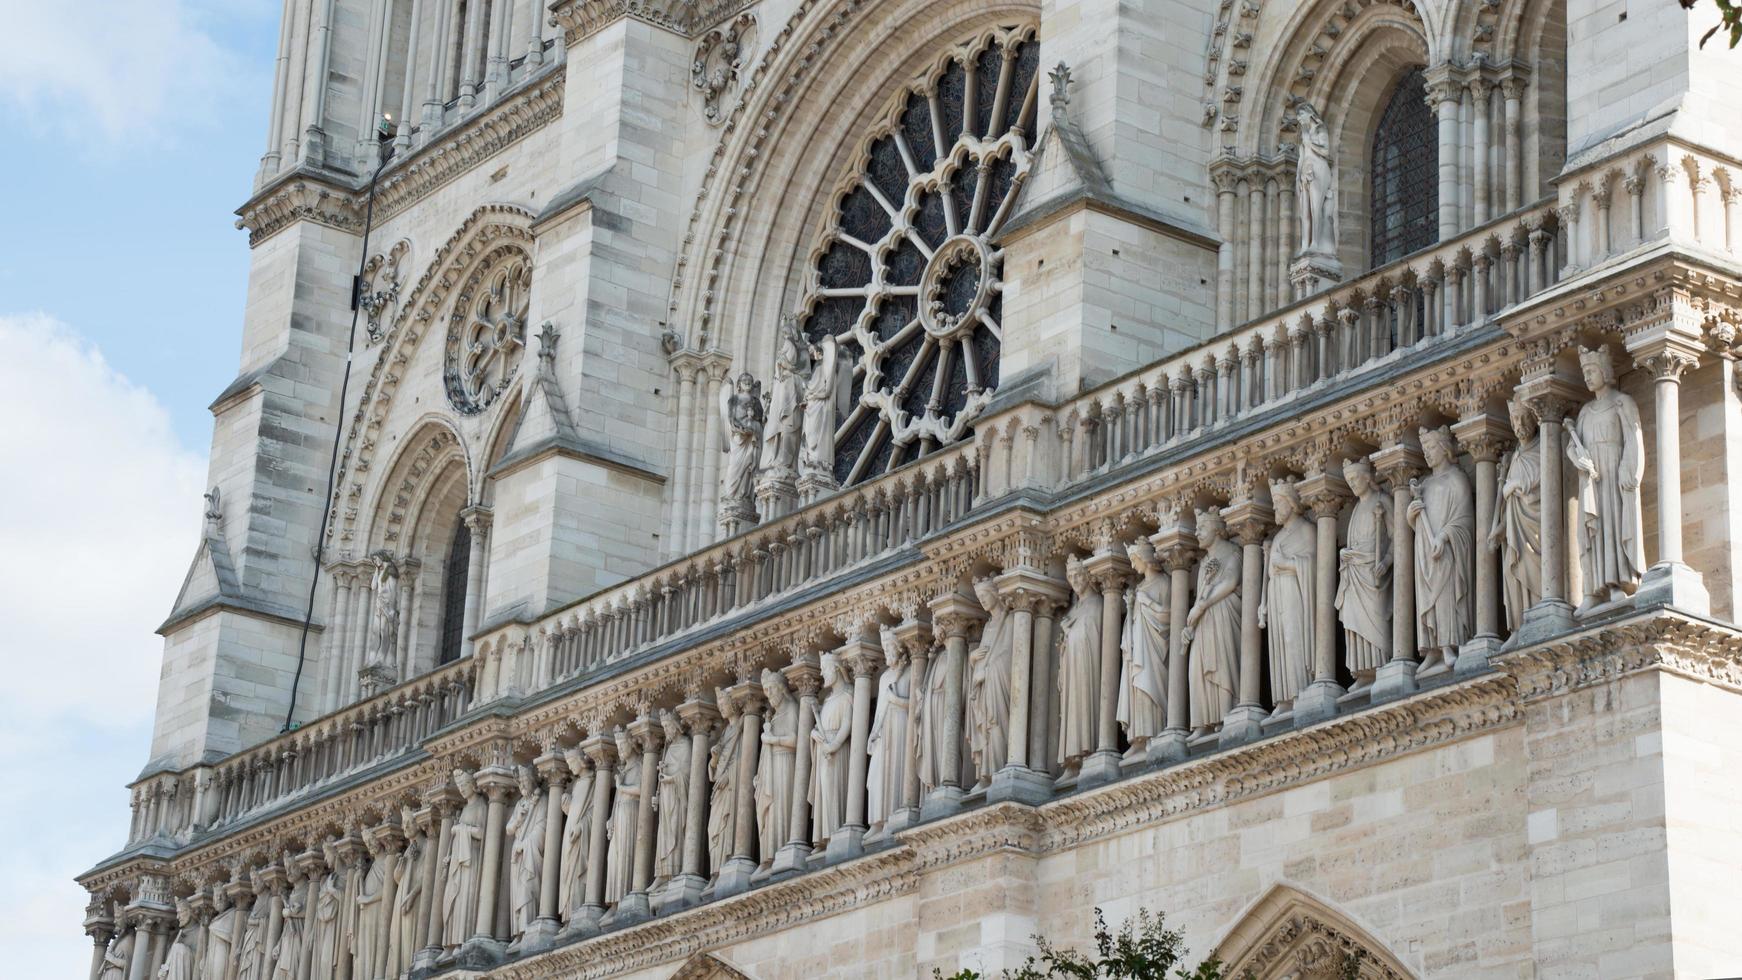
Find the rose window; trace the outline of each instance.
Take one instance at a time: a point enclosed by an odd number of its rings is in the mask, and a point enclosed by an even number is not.
[[[446,381],[450,400],[461,413],[474,414],[491,405],[516,377],[524,347],[531,274],[531,261],[522,253],[514,251],[484,265],[467,279],[465,287],[457,298],[449,327]]]
[[[996,390],[1001,333],[1001,250],[992,242],[1012,212],[1017,193],[1028,173],[1036,107],[1039,51],[1032,27],[992,31],[960,46],[899,97],[864,147],[857,171],[847,182],[814,258],[814,284],[805,300],[803,330],[810,340],[835,334],[843,359],[853,363],[853,396],[837,427],[835,477],[842,485],[855,484],[959,440]]]

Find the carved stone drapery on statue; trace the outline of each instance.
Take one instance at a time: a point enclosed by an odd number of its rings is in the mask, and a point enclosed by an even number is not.
[[[722,389],[719,407],[722,424],[720,449],[726,456],[719,489],[720,522],[729,535],[754,524],[758,518],[754,500],[757,474],[763,449],[765,418],[760,385],[750,373],[740,374],[731,387]]]
[[[373,606],[366,642],[364,662],[359,671],[360,687],[364,696],[369,697],[394,685],[398,681],[397,650],[401,611],[400,607],[399,566],[388,552],[380,551],[371,556],[376,568],[372,584]]]
[[[668,879],[683,872],[683,844],[686,838],[692,746],[677,715],[669,710],[660,711],[659,718],[664,736],[664,750],[659,762],[657,776],[657,848],[655,854],[655,878]]]
[[[1006,761],[1009,723],[1011,660],[1014,638],[1006,604],[999,598],[994,580],[989,576],[975,580],[973,587],[976,599],[989,615],[982,628],[980,642],[969,651],[966,693],[966,731],[971,759],[975,767],[976,785],[985,786]]]
[[[1196,512],[1196,531],[1204,553],[1199,566],[1196,599],[1188,611],[1183,637],[1188,646],[1188,683],[1190,722],[1194,734],[1202,735],[1219,725],[1233,708],[1238,687],[1241,603],[1241,549],[1226,536],[1226,524],[1218,509],[1211,507]]]
[[[1414,531],[1416,623],[1417,644],[1424,658],[1423,670],[1436,666],[1435,656],[1449,666],[1459,647],[1474,634],[1474,491],[1468,478],[1456,463],[1453,437],[1444,429],[1421,429],[1420,434],[1423,455],[1431,470],[1425,478],[1410,483],[1411,499],[1406,516]]]
[[[545,860],[544,848],[547,813],[544,794],[531,767],[522,765],[517,770],[519,797],[507,821],[506,830],[512,842],[509,853],[509,900],[511,933],[517,937],[526,933],[537,916],[542,867]]]
[[[1493,526],[1489,533],[1489,547],[1500,549],[1502,594],[1509,630],[1516,632],[1523,623],[1525,612],[1542,598],[1542,566],[1541,551],[1542,517],[1541,485],[1542,465],[1537,419],[1523,399],[1516,397],[1509,404],[1509,415],[1519,445],[1504,456],[1500,464],[1499,493]]]
[[[1127,558],[1138,577],[1128,589],[1122,650],[1123,654],[1116,715],[1130,746],[1126,759],[1141,757],[1148,740],[1161,732],[1170,719],[1166,718],[1166,692],[1169,663],[1168,642],[1171,620],[1171,589],[1169,576],[1148,540],[1138,539],[1127,547]]]
[[[1296,169],[1296,208],[1299,248],[1291,268],[1291,279],[1295,283],[1297,296],[1309,295],[1323,286],[1342,280],[1342,267],[1337,257],[1338,241],[1338,195],[1328,127],[1311,104],[1303,101],[1297,108],[1299,147]]]
[[[868,740],[870,758],[868,767],[867,818],[872,826],[881,823],[902,805],[907,772],[912,690],[911,663],[905,656],[895,629],[885,624],[879,632],[887,666],[878,680],[875,712]]]
[[[1068,768],[1096,749],[1098,740],[1097,714],[1100,695],[1100,665],[1103,623],[1103,598],[1082,561],[1074,557],[1067,561],[1066,578],[1073,592],[1073,602],[1059,622],[1058,685],[1060,720],[1057,761]]]
[[[1271,693],[1277,711],[1286,710],[1312,679],[1309,638],[1314,635],[1312,616],[1316,561],[1316,528],[1303,516],[1299,491],[1291,481],[1276,481],[1271,484],[1274,513],[1278,529],[1266,546],[1264,593],[1259,609],[1260,625],[1267,629]]]
[[[754,780],[754,795],[761,861],[766,864],[790,838],[790,816],[796,756],[798,705],[781,673],[764,669],[761,679],[768,706],[761,738],[761,748]]]
[[[1389,496],[1377,487],[1370,462],[1356,459],[1344,465],[1344,480],[1357,498],[1348,520],[1346,542],[1339,554],[1339,572],[1335,603],[1344,632],[1347,666],[1354,679],[1352,690],[1363,690],[1370,686],[1379,667],[1390,659],[1392,608],[1392,510]]]
[[[1584,381],[1595,397],[1580,408],[1575,424],[1568,430],[1567,454],[1579,474],[1578,544],[1584,594],[1576,614],[1583,617],[1629,599],[1637,589],[1644,572],[1640,487],[1645,465],[1642,427],[1636,401],[1615,387],[1615,369],[1606,349],[1580,349],[1579,356]]]

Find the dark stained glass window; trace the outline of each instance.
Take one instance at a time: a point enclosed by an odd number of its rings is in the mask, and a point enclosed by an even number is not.
[[[471,537],[469,529],[463,520],[456,520],[456,526],[443,571],[442,584],[442,615],[437,663],[446,664],[458,659],[463,646],[463,621],[466,598]]]
[[[1419,68],[1403,76],[1381,114],[1374,138],[1371,157],[1370,264],[1375,268],[1434,244],[1437,240],[1438,182],[1437,120],[1427,102],[1424,73]]]

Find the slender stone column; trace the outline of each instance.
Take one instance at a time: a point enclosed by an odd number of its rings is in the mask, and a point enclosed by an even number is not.
[[[88,980],[97,980],[101,974],[109,944],[116,934],[116,924],[112,914],[109,900],[96,893],[92,893],[92,900],[88,906],[84,925],[87,935],[93,942],[93,951]]]
[[[331,712],[341,707],[344,664],[346,660],[346,649],[350,626],[352,575],[349,569],[336,563],[331,569],[336,594],[335,609],[336,617],[330,625],[331,633],[325,644],[328,658],[325,673],[324,694],[324,712]]]
[[[1085,565],[1102,596],[1101,642],[1096,723],[1096,750],[1083,761],[1078,781],[1078,787],[1085,788],[1117,780],[1122,760],[1119,748],[1119,731],[1116,714],[1121,663],[1121,643],[1125,613],[1124,590],[1133,573],[1127,557],[1109,543],[1089,558]]]
[[[1522,94],[1525,84],[1523,68],[1514,66],[1501,81],[1504,103],[1505,152],[1504,159],[1506,172],[1505,189],[1505,206],[1507,214],[1517,210],[1523,204],[1522,127]]]
[[[1461,676],[1485,670],[1489,657],[1500,649],[1500,596],[1498,550],[1488,545],[1488,529],[1493,527],[1498,491],[1497,461],[1512,437],[1509,422],[1486,412],[1479,412],[1458,422],[1451,428],[1460,445],[1475,460],[1475,633],[1459,650],[1454,672]]]
[[[676,707],[691,740],[690,765],[684,847],[683,871],[668,884],[663,899],[662,910],[686,909],[699,903],[708,878],[707,823],[710,788],[708,777],[711,735],[723,721],[714,702],[697,693]]]
[[[959,811],[963,794],[962,770],[963,766],[964,682],[968,634],[973,627],[984,620],[987,615],[971,597],[952,591],[930,601],[933,624],[944,636],[944,668],[945,692],[944,745],[938,781],[922,804],[922,819],[947,816]]]
[[[549,945],[561,928],[560,877],[562,838],[565,816],[562,803],[562,797],[570,775],[557,746],[553,744],[534,763],[546,786],[546,812],[537,918],[523,940],[523,945],[534,948]]]
[[[1710,614],[1710,599],[1701,575],[1683,562],[1681,467],[1679,425],[1679,388],[1682,375],[1698,366],[1704,347],[1698,338],[1676,330],[1673,321],[1629,337],[1628,348],[1638,366],[1653,376],[1655,399],[1653,456],[1655,464],[1658,560],[1645,571],[1636,599],[1637,605],[1664,604],[1701,616]],[[1684,300],[1676,299],[1670,302],[1679,306]]]
[[[451,786],[444,786],[426,797],[436,822],[436,837],[429,845],[430,860],[426,861],[423,868],[424,907],[426,914],[418,929],[419,950],[415,958],[417,965],[422,966],[434,963],[443,946],[441,917],[442,903],[436,893],[439,869],[444,869],[448,862],[454,819],[463,801]]]
[[[1438,220],[1440,241],[1454,238],[1459,232],[1459,185],[1458,180],[1460,87],[1451,77],[1452,65],[1443,63],[1429,70],[1427,100],[1436,112],[1438,121]]]
[[[697,492],[701,505],[701,517],[686,537],[687,547],[694,548],[709,542],[718,533],[717,510],[719,493],[718,480],[718,468],[722,454],[719,450],[719,427],[722,423],[717,410],[720,388],[726,375],[728,363],[715,353],[705,367],[706,377],[705,397],[702,406],[704,416],[701,479]]]
[[[1234,326],[1235,223],[1237,175],[1228,162],[1221,161],[1211,167],[1211,178],[1216,190],[1218,233],[1221,239],[1217,255],[1217,291],[1216,324],[1218,334],[1226,332]]]
[[[902,806],[885,823],[887,831],[891,833],[918,822],[922,804],[922,789],[919,775],[918,756],[921,734],[914,707],[910,707],[910,722],[907,735],[905,777]],[[923,686],[926,677],[932,640],[929,619],[909,618],[896,627],[897,638],[908,654],[910,663],[910,706],[917,706],[924,698]]]
[[[798,711],[793,781],[788,819],[789,836],[773,859],[771,874],[784,875],[806,870],[813,847],[809,793],[813,760],[812,740],[818,703],[817,696],[823,682],[816,653],[805,653],[797,656],[792,664],[781,671],[798,698]]]
[[[571,923],[578,920],[577,930],[584,933],[596,931],[605,913],[606,862],[609,843],[608,835],[617,755],[614,738],[609,733],[595,732],[579,746],[593,763],[591,825],[586,874],[586,903]]]
[[[384,822],[365,835],[373,861],[382,862],[384,875],[381,895],[378,899],[382,922],[374,939],[374,948],[368,952],[369,960],[381,970],[386,963],[393,926],[392,911],[396,905],[396,869],[408,842],[402,829],[396,823]],[[232,945],[232,963],[240,943],[240,936]],[[234,965],[227,980],[235,980]],[[358,980],[372,980],[366,976]],[[238,899],[237,908],[243,907]]]
[[[714,897],[726,897],[747,890],[751,876],[758,870],[755,803],[752,785],[755,777],[760,749],[763,711],[767,708],[766,696],[757,680],[743,679],[728,692],[739,713],[742,732],[739,742],[738,770],[734,787],[735,837],[733,855],[721,868],[715,884]]]
[[[1490,217],[1490,172],[1489,168],[1490,126],[1490,113],[1493,84],[1491,80],[1481,77],[1471,78],[1468,86],[1473,105],[1474,169],[1474,224],[1479,225],[1486,223]]]
[[[154,932],[149,919],[141,914],[135,913],[134,935],[128,967],[127,980],[147,980],[147,972],[150,966],[152,947],[155,941]]]
[[[1031,768],[1055,778],[1058,774],[1056,761],[1060,722],[1055,702],[1057,683],[1056,621],[1068,601],[1068,596],[1038,603],[1035,611],[1033,684],[1031,688],[1029,723],[1029,755]]]
[[[485,28],[483,14],[486,4],[474,2],[467,6],[459,69],[459,97],[461,108],[468,110],[475,105],[479,80],[479,72]]]
[[[658,769],[663,742],[663,729],[650,707],[644,707],[643,713],[629,726],[634,742],[641,751],[641,792],[637,799],[636,828],[632,873],[631,892],[620,900],[612,918],[617,925],[638,920],[651,916],[650,890],[653,878],[658,835],[655,803],[658,793]]]
[[[1222,746],[1240,745],[1257,739],[1261,734],[1261,724],[1268,714],[1261,701],[1263,658],[1261,629],[1258,614],[1263,588],[1263,551],[1265,538],[1274,522],[1270,506],[1248,498],[1239,500],[1223,510],[1231,534],[1242,546],[1240,670],[1237,688],[1238,699],[1235,708],[1226,716],[1219,741]]]
[[[1265,180],[1262,175],[1253,174],[1248,182],[1247,211],[1247,231],[1248,242],[1246,299],[1244,320],[1258,317],[1263,313],[1264,293],[1263,275],[1265,266],[1263,250],[1266,201],[1264,188]]]
[[[1294,726],[1302,728],[1336,716],[1337,700],[1345,693],[1337,678],[1337,643],[1339,624],[1335,603],[1338,567],[1338,519],[1349,493],[1340,472],[1332,472],[1333,461],[1324,460],[1319,471],[1309,475],[1300,483],[1300,492],[1316,523],[1313,637],[1312,644],[1312,682],[1297,695],[1294,707]]]
[[[1579,397],[1574,386],[1556,376],[1530,378],[1519,386],[1518,392],[1536,414],[1539,426],[1541,525],[1541,568],[1542,598],[1525,613],[1516,635],[1509,641],[1509,645],[1525,645],[1572,629],[1572,604],[1568,601],[1566,522],[1565,517],[1563,419]]]
[[[491,510],[475,505],[461,511],[460,516],[470,531],[467,573],[467,589],[462,618],[462,656],[472,656],[474,646],[472,638],[476,632],[481,614],[484,566],[487,552],[485,546],[491,522]]]
[[[1069,599],[1069,588],[1063,583],[1046,575],[1042,570],[1021,564],[998,576],[994,584],[1011,613],[1012,646],[1008,740],[1005,767],[995,774],[986,795],[989,803],[1009,799],[1036,804],[1050,798],[1053,790],[1051,773],[1046,769],[1044,748],[1036,755],[1034,747],[1037,742],[1044,746],[1047,727],[1045,716],[1036,717],[1033,702],[1044,704],[1049,700],[1041,689],[1042,677],[1036,666],[1044,657],[1050,661],[1050,650],[1043,646],[1038,634],[1039,612]]]
[[[290,882],[284,865],[274,863],[262,868],[258,874],[261,886],[266,890],[269,902],[264,942],[260,952],[259,978],[271,978],[276,967],[275,960],[283,928],[283,909]]]
[[[482,862],[479,903],[473,935],[467,944],[494,943],[499,896],[508,799],[515,789],[515,780],[512,771],[492,768],[479,771],[477,781],[488,800],[487,818]]]
[[[1191,602],[1191,571],[1198,556],[1196,535],[1177,523],[1162,530],[1149,538],[1170,575],[1170,610],[1168,643],[1167,704],[1164,730],[1149,742],[1148,755],[1152,765],[1182,761],[1186,758],[1189,727],[1188,655],[1184,638],[1184,626]]]
[[[697,380],[700,373],[694,352],[682,351],[672,356],[672,369],[677,381],[677,417],[672,478],[672,542],[668,552],[674,556],[686,553],[695,515],[691,500],[692,462],[697,456],[692,436]]]
[[[868,747],[876,679],[887,662],[874,630],[850,639],[838,653],[851,672],[853,679],[853,703],[852,726],[849,741],[848,785],[844,825],[836,829],[828,844],[829,861],[844,860],[862,853],[864,838],[869,828],[867,809]]]
[[[1399,435],[1393,443],[1372,456],[1375,467],[1389,482],[1393,497],[1392,530],[1393,553],[1392,576],[1392,659],[1378,669],[1370,696],[1374,703],[1416,691],[1416,643],[1413,527],[1408,520],[1408,508],[1412,498],[1410,481],[1418,476],[1424,466],[1421,452],[1406,435]]]

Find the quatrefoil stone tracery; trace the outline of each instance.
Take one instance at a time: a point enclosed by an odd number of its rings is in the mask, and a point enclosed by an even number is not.
[[[996,390],[1001,329],[1001,253],[992,243],[1007,220],[1031,165],[1030,146],[1038,87],[1038,49],[1032,28],[1004,28],[960,44],[931,72],[897,97],[882,126],[867,139],[859,168],[846,184],[814,261],[814,283],[805,301],[804,331],[812,340],[833,333],[853,366],[853,403],[837,428],[835,478],[844,485],[859,482],[959,440]]]
[[[515,254],[489,264],[469,280],[467,290],[457,299],[449,333],[447,384],[450,400],[461,413],[474,414],[488,407],[506,390],[517,375],[525,344],[525,326],[529,306],[530,264],[524,256]]]

